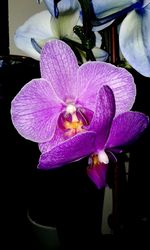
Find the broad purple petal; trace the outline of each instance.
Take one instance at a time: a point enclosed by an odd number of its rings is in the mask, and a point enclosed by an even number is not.
[[[48,80],[52,85],[55,91],[59,97],[60,98],[65,101],[68,100],[74,100],[76,96],[76,76],[78,68],[78,63],[76,57],[70,47],[65,43],[59,40],[51,40],[53,41],[47,43],[43,48],[43,49],[41,53],[41,59],[40,63],[41,69],[41,73],[42,77]]]
[[[44,169],[49,169],[59,167],[69,163],[73,161],[79,160],[79,159],[87,156],[92,153],[93,153],[96,134],[95,132],[83,132],[85,133],[80,133],[58,145],[46,153],[41,155],[39,162],[39,166],[37,167]]]
[[[43,142],[47,141],[51,139],[55,131],[58,117],[62,108],[62,106],[59,99],[56,95],[52,87],[46,80],[42,79],[36,79],[38,80],[33,80],[24,86],[13,100],[12,102],[11,109],[12,121],[15,127],[20,134],[27,139],[37,142]]]
[[[136,87],[132,76],[127,70],[123,68],[117,67],[109,63],[101,62],[89,62],[84,64],[80,67],[80,68],[78,72],[78,77],[79,85],[81,90],[79,94],[79,98],[78,98],[81,103],[84,102],[87,108],[88,108],[94,111],[96,102],[95,100],[96,94],[103,85],[108,85],[113,91],[115,97],[116,105],[116,114],[118,114],[130,110],[135,100],[136,91]]]
[[[106,148],[120,147],[130,143],[134,140],[137,139],[148,125],[149,121],[148,117],[142,113],[138,112],[126,112],[122,114],[121,114],[117,117],[114,120],[111,128],[109,137],[105,147]]]
[[[96,186],[99,190],[100,189],[106,186],[107,182],[106,181],[106,175],[108,167],[108,165],[101,163],[100,164],[93,167],[87,167],[87,173],[89,177]]]
[[[106,142],[109,135],[110,130],[113,118],[114,118],[115,112],[115,102],[113,93],[111,89],[107,86],[103,86],[100,90],[98,95],[97,96],[97,100],[95,112],[93,118],[89,127],[89,130],[94,131],[97,133],[96,144],[96,148],[100,149],[99,150],[103,148]]]

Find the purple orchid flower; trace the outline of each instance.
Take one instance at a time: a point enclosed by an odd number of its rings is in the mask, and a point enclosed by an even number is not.
[[[129,111],[120,114],[115,117],[116,109],[115,102],[115,98],[113,93],[111,89],[107,86],[103,86],[100,90],[97,97],[97,102],[95,112],[92,120],[89,126],[84,129],[83,132],[77,134],[73,137],[68,139],[65,141],[60,143],[49,151],[41,155],[39,162],[39,168],[46,169],[50,169],[58,167],[80,159],[86,156],[91,155],[89,159],[89,165],[87,168],[87,174],[99,189],[106,185],[106,173],[108,166],[109,160],[107,152],[109,151],[112,152],[117,149],[120,150],[124,146],[130,143],[138,137],[148,125],[148,117],[142,113]]]
[[[116,115],[129,110],[132,106],[135,100],[136,90],[132,75],[127,70],[102,62],[88,62],[79,67],[76,57],[70,47],[65,43],[59,40],[53,40],[45,45],[42,50],[40,63],[41,75],[41,79],[33,79],[24,86],[12,101],[11,110],[12,122],[19,133],[24,137],[29,140],[40,143],[40,149],[43,153],[48,151],[59,143],[79,133],[84,137],[84,134],[81,133],[84,126],[89,126],[95,111],[96,103],[96,96],[100,88],[104,85],[108,85],[112,90],[114,94],[116,105]],[[91,136],[91,132],[89,132],[89,137]],[[74,137],[70,139],[74,141]]]

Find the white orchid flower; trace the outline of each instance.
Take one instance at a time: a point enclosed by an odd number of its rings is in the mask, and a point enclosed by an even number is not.
[[[66,15],[60,15],[58,19],[54,17],[46,10],[32,16],[21,26],[17,29],[15,34],[14,39],[16,46],[24,52],[29,56],[37,60],[41,59],[40,58],[40,54],[36,51],[31,42],[31,39],[34,39],[41,48],[42,48],[47,41],[53,39],[60,39],[67,38],[75,41],[81,43],[81,42],[77,35],[75,35],[73,31],[73,27],[76,25],[82,25],[82,23],[80,17],[80,11],[78,10],[72,13],[64,14]],[[92,51],[96,59],[97,60],[106,61],[107,57],[108,57],[108,53],[100,49],[101,43],[102,43],[102,39],[101,35],[97,32],[95,32],[96,38],[96,44]],[[82,52],[81,55],[82,59],[85,59],[84,55],[86,54]]]
[[[150,22],[150,0],[144,0],[143,3],[143,7],[137,11],[135,10],[128,14],[123,21],[120,28],[119,37],[120,48],[123,55],[130,65],[141,74],[147,77],[150,77],[150,26],[149,28]]]

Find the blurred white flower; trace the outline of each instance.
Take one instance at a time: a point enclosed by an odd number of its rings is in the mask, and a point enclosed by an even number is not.
[[[78,9],[74,12],[63,15],[60,15],[59,18],[56,18],[51,15],[48,10],[43,11],[34,15],[27,20],[24,24],[17,29],[15,34],[14,39],[16,46],[24,52],[29,56],[39,61],[40,57],[40,56],[39,52],[35,49],[30,39],[34,39],[41,49],[48,40],[56,39],[60,39],[67,38],[77,42],[81,44],[81,42],[77,35],[73,32],[73,27],[76,25],[81,25],[82,27],[82,22],[80,16],[80,12]],[[95,46],[92,51],[97,60],[106,61],[107,57],[108,57],[108,53],[103,50],[100,49],[102,43],[102,39],[101,35],[97,32],[95,32],[96,39],[96,43]],[[82,50],[81,52],[80,50],[83,61],[85,61],[85,54]]]

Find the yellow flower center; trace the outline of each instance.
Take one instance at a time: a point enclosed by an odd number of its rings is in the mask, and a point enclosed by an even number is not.
[[[89,168],[92,168],[98,166],[100,163],[98,156],[98,154],[94,154],[90,156],[92,157],[89,158]]]
[[[69,137],[74,135],[78,133],[79,132],[83,131],[84,130],[83,128],[83,124],[81,120],[78,120],[78,119],[75,113],[73,113],[72,116],[72,121],[68,122],[70,121],[65,121],[64,124],[65,129],[67,130],[66,135],[69,136]]]
[[[60,115],[58,121],[58,127],[64,131],[64,137],[71,137],[77,134],[78,133],[85,131],[87,126],[88,126],[92,118],[93,112],[87,109],[80,107],[76,107],[74,103],[70,101],[67,100],[65,109]]]
[[[107,155],[103,149],[102,151],[99,151],[96,155],[96,153],[91,155],[91,157],[89,159],[89,168],[92,168],[98,166],[102,163],[107,165],[109,162],[108,156]]]
[[[93,165],[98,165],[100,163],[98,157],[98,155],[93,155],[92,157]]]

